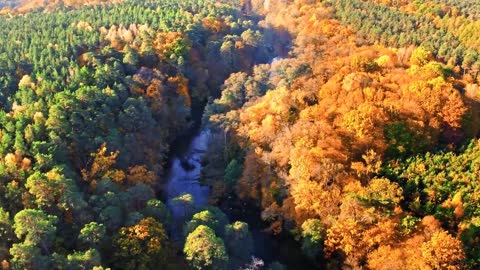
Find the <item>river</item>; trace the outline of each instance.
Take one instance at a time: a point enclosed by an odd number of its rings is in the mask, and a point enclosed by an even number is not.
[[[167,199],[167,205],[171,212],[173,221],[171,233],[174,240],[178,240],[182,237],[182,233],[181,229],[187,215],[192,207],[196,209],[200,209],[208,204],[208,200],[210,193],[209,187],[201,185],[200,180],[200,176],[202,169],[201,160],[206,152],[209,142],[210,134],[210,130],[197,130],[191,137],[187,136],[183,136],[173,144],[175,148],[171,162],[167,179],[166,193]],[[189,193],[193,200],[191,205],[186,201],[182,202],[175,198]]]
[[[172,153],[166,188],[167,205],[172,213],[173,220],[170,232],[172,238],[176,243],[181,243],[182,239],[182,229],[185,222],[185,217],[192,213],[191,210],[200,209],[205,206],[207,206],[210,193],[210,188],[201,184],[200,177],[202,168],[201,159],[205,154],[210,142],[211,134],[210,130],[198,130],[179,138],[173,145],[174,149]],[[293,239],[290,235],[286,234],[278,236],[273,236],[268,230],[268,225],[261,220],[260,215],[260,210],[252,206],[247,206],[236,200],[224,202],[220,207],[227,215],[231,222],[236,221],[243,221],[248,223],[254,242],[254,256],[260,258],[267,264],[274,261],[278,261],[285,265],[290,269],[321,269],[303,255],[299,243]],[[174,202],[174,199],[183,194],[191,194],[193,198],[193,207],[187,203],[183,204]]]
[[[191,133],[179,138],[173,143],[165,190],[168,207],[172,213],[173,221],[170,230],[171,236],[175,242],[181,243],[183,225],[192,212],[207,206],[210,194],[210,188],[201,184],[202,158],[206,153],[210,143],[216,143],[209,140],[213,137],[210,130],[201,129],[197,127],[192,129]],[[260,258],[267,264],[274,261],[279,261],[290,269],[321,269],[303,255],[299,243],[289,235],[274,236],[268,232],[268,225],[260,219],[260,210],[243,204],[237,200],[223,202],[219,207],[228,215],[230,222],[243,221],[248,223],[254,242],[254,256]],[[271,60],[272,64],[282,59],[281,57],[276,57]],[[174,199],[186,194],[191,194],[182,200]]]

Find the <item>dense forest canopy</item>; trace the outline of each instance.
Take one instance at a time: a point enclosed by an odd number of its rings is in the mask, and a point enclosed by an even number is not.
[[[479,267],[477,211],[479,206],[476,201],[478,141],[478,94],[479,51],[475,43],[479,38],[478,32],[473,31],[476,20],[474,13],[479,4],[470,2],[471,6],[466,12],[467,1],[326,1],[270,2],[266,5],[257,5],[272,25],[286,29],[295,37],[289,57],[272,63],[268,77],[261,77],[262,66],[257,66],[252,74],[233,74],[225,83],[221,97],[208,104],[206,110],[209,124],[231,134],[225,155],[210,160],[206,167],[218,201],[223,201],[226,193],[261,209],[261,218],[268,223],[273,234],[291,235],[300,242],[304,253],[320,266],[333,269],[475,269]],[[213,175],[224,168],[224,182],[217,181]],[[262,93],[260,97],[249,94],[256,91]]]
[[[178,257],[166,233],[169,220],[168,208],[156,197],[161,191],[169,145],[176,137],[186,132],[193,124],[192,109],[204,103],[209,96],[217,95],[223,82],[230,73],[251,68],[254,64],[267,62],[273,50],[263,35],[268,29],[257,25],[257,17],[243,15],[240,4],[214,1],[132,1],[71,9],[67,1],[51,10],[37,9],[27,13],[1,16],[0,75],[0,156],[2,235],[1,259],[4,268],[23,269],[79,269],[106,266],[118,269],[149,269],[161,265],[166,268],[181,269],[187,267],[182,257]]]
[[[478,76],[480,69],[480,4],[475,1],[423,0],[321,0],[228,0],[0,1],[0,268],[5,269],[396,269],[476,269],[480,267],[480,201],[478,197],[480,100]],[[195,196],[186,192],[166,202],[166,186],[176,150],[200,129],[209,130],[209,143],[201,161],[200,182],[209,189],[208,206],[197,207]],[[181,218],[172,210],[172,205],[183,209]],[[180,161],[185,170],[189,169],[188,157]]]

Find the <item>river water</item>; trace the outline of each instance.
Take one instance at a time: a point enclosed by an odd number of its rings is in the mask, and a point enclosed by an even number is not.
[[[180,239],[182,235],[181,229],[185,220],[192,210],[196,209],[200,209],[208,204],[208,200],[210,193],[209,187],[201,185],[200,178],[202,168],[201,161],[206,152],[211,134],[210,130],[201,130],[192,137],[190,143],[185,146],[185,140],[183,147],[178,144],[179,149],[173,153],[173,158],[169,170],[166,189],[167,205],[171,212],[173,218],[172,235],[175,241]],[[192,201],[186,201],[187,197],[183,200],[175,199],[179,197],[187,194],[191,195]],[[190,139],[188,137],[180,139]]]

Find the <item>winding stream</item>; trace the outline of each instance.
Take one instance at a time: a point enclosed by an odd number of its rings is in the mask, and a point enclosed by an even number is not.
[[[180,239],[182,235],[181,229],[185,220],[187,214],[192,206],[197,209],[207,206],[210,193],[209,187],[201,185],[200,180],[200,176],[202,168],[201,161],[206,152],[208,146],[211,133],[209,130],[202,130],[192,137],[190,143],[183,149],[174,154],[168,176],[166,189],[167,201],[167,205],[171,212],[173,218],[172,235],[175,241]],[[192,205],[188,205],[187,202],[183,203],[174,199],[185,194],[191,194],[193,201]]]

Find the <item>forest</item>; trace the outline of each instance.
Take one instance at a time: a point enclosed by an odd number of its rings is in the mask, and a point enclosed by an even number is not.
[[[116,269],[281,270],[290,269],[453,270],[480,268],[480,184],[480,94],[479,90],[480,54],[480,5],[477,1],[423,0],[70,0],[46,1],[0,0],[0,205],[0,269]]]

